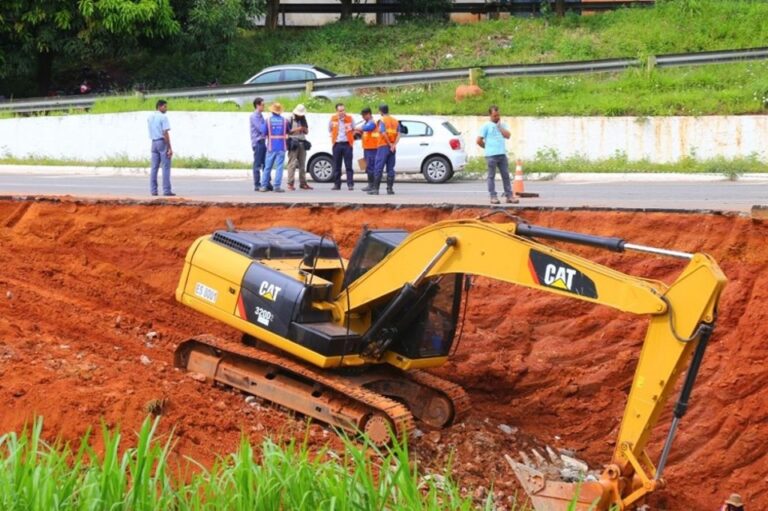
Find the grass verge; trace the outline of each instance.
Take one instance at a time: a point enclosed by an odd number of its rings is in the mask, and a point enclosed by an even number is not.
[[[502,78],[480,79],[483,95],[458,102],[453,98],[457,84],[453,82],[386,89],[360,89],[355,96],[343,99],[349,111],[358,112],[364,108],[387,102],[393,112],[429,115],[485,115],[489,103],[497,104],[505,115],[522,116],[632,116],[759,114],[768,111],[768,60],[755,62],[648,70],[633,69],[617,73],[508,79]],[[154,110],[154,99],[137,98],[126,99],[106,98],[97,99],[90,113],[111,113]],[[173,98],[168,105],[175,111],[241,111],[235,103]],[[302,96],[278,98],[288,112],[301,102],[313,113],[332,113],[335,103],[317,98]],[[242,110],[251,111],[248,102]],[[67,113],[86,113],[81,110]]]
[[[730,159],[722,157],[700,160],[690,156],[672,163],[654,163],[647,160],[629,160],[625,154],[618,154],[608,159],[590,160],[583,156],[561,157],[555,149],[538,152],[535,158],[525,161],[524,170],[525,174],[538,173],[558,174],[563,173],[669,173],[692,174],[707,173],[722,174],[732,180],[736,180],[745,173],[768,173],[768,162],[761,161],[757,155],[741,158]],[[0,158],[0,165],[65,166],[90,167],[147,168],[150,163],[146,160],[136,160],[121,156],[97,160],[62,159],[33,156],[22,158],[6,155]],[[249,170],[252,166],[252,162],[224,161],[214,160],[204,157],[193,158],[175,157],[173,161],[174,168],[202,169],[238,169]],[[458,179],[474,179],[485,178],[486,164],[483,157],[470,158],[464,170],[455,174]]]
[[[494,509],[492,497],[479,504],[462,495],[457,486],[447,475],[422,476],[409,458],[407,445],[397,443],[390,449],[382,452],[372,445],[345,441],[342,454],[325,448],[313,454],[306,443],[291,441],[281,445],[266,439],[258,451],[244,438],[236,453],[220,458],[210,470],[191,462],[193,470],[178,474],[178,468],[168,461],[173,442],[170,437],[161,439],[157,432],[158,420],[145,419],[134,447],[127,447],[120,431],[102,427],[103,453],[95,451],[87,434],[76,450],[59,442],[49,444],[42,440],[42,420],[38,419],[31,428],[19,434],[11,433],[0,436],[0,508],[5,511],[62,510],[152,511],[162,509],[182,511],[244,510],[311,510],[324,509],[347,510],[373,509],[424,510],[447,510]]]
[[[768,173],[768,163],[760,160],[756,154],[749,157],[729,159],[721,157],[703,160],[698,160],[692,157],[686,157],[676,162],[666,163],[653,163],[647,160],[629,160],[625,154],[618,154],[610,158],[598,160],[589,160],[583,156],[561,157],[555,150],[540,151],[535,158],[524,162],[524,174],[544,173],[554,175],[564,173],[634,173],[721,174],[730,180],[736,180],[745,173]],[[468,179],[485,177],[486,165],[484,158],[471,158],[464,170],[459,176]]]

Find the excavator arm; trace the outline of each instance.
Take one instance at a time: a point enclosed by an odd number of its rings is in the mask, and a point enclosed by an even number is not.
[[[431,225],[407,237],[394,251],[342,291],[333,304],[337,314],[343,318],[386,296],[396,296],[430,278],[448,274],[473,274],[606,306],[634,314],[651,316],[611,461],[605,468],[599,481],[574,484],[546,480],[542,474],[522,464],[511,463],[537,510],[566,510],[573,499],[578,501],[576,509],[627,509],[648,494],[664,485],[662,474],[678,423],[684,414],[709,337],[714,326],[716,309],[726,278],[714,260],[706,254],[690,254],[630,244],[621,239],[592,236],[516,223],[491,223],[478,220],[450,220]],[[536,242],[536,237],[599,247],[618,252],[633,250],[686,259],[688,263],[676,280],[669,284],[627,275],[573,254]],[[681,374],[687,367],[688,371],[674,414],[673,421],[657,469],[650,460],[646,450],[650,435]]]

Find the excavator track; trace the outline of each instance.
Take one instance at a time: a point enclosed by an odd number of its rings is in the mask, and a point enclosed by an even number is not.
[[[209,335],[202,335],[182,341],[177,348],[174,357],[174,366],[202,374],[209,380],[225,384],[341,429],[353,435],[363,432],[377,445],[389,444],[393,432],[399,439],[415,430],[414,417],[405,405],[355,384],[342,376],[335,376],[318,370],[289,358]]]
[[[452,419],[448,425],[462,421],[468,415],[471,408],[471,402],[469,397],[463,387],[437,376],[421,371],[416,371],[408,374],[408,377],[417,383],[423,386],[428,387],[443,394],[451,401],[453,410],[453,415]]]

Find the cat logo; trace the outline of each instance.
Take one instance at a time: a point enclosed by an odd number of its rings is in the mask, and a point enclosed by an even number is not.
[[[577,295],[597,299],[597,294],[595,284],[590,278],[563,261],[544,253],[531,249],[529,263],[529,267],[533,279],[536,284],[572,293]]]
[[[545,269],[544,280],[544,284],[553,287],[555,287],[566,290],[572,290],[573,282],[573,278],[577,271],[571,268],[566,268],[561,266],[557,266],[553,264],[547,264]]]
[[[277,286],[266,281],[262,281],[259,290],[259,295],[268,300],[275,302],[282,288],[278,287]]]

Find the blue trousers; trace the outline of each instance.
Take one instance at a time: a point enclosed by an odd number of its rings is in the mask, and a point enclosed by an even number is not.
[[[263,169],[265,164],[266,150],[266,145],[265,140],[262,139],[257,142],[255,146],[253,146],[253,169],[254,189],[258,190],[261,185],[261,172]]]
[[[366,173],[368,177],[369,182],[372,182],[374,178],[374,174],[376,165],[376,161],[377,149],[364,149],[364,157],[366,164]]]
[[[170,177],[171,158],[167,154],[167,146],[164,139],[152,140],[151,151],[151,161],[150,184],[151,193],[155,195],[158,193],[158,185],[157,180],[159,167],[162,166],[162,186],[164,195],[172,192]]]
[[[340,143],[336,142],[333,146],[332,156],[333,160],[333,168],[332,179],[335,187],[340,187],[341,183],[341,175],[342,159],[346,168],[346,177],[347,184],[350,188],[354,185],[352,161],[353,153],[352,146],[346,142]]]
[[[374,178],[380,181],[385,167],[386,166],[388,180],[394,182],[395,174],[396,153],[389,150],[389,146],[384,146],[378,147],[376,157],[376,162],[374,174]]]
[[[496,168],[498,168],[502,181],[505,197],[512,197],[512,191],[510,183],[510,178],[508,166],[508,158],[506,154],[501,154],[503,155],[486,156],[487,168],[487,187],[491,198],[497,197],[497,194],[495,184],[495,174]]]
[[[274,185],[274,188],[280,188],[283,174],[285,157],[285,151],[268,151],[266,155],[264,170],[261,179],[261,188],[267,188],[269,184],[273,166],[276,166]]]

